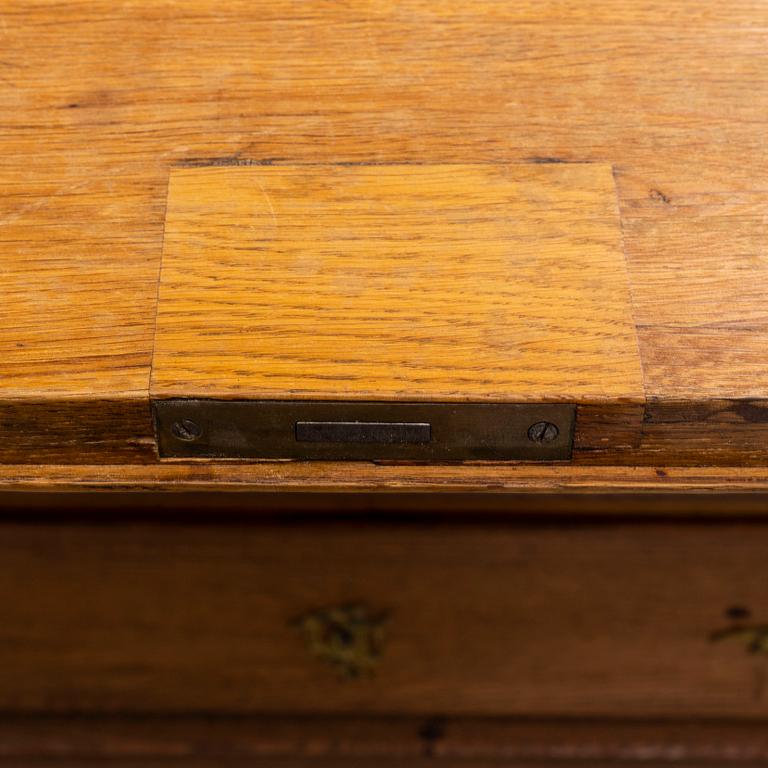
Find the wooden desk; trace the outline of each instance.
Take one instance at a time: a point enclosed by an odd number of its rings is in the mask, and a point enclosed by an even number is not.
[[[767,760],[761,652],[747,652],[766,619],[764,514],[768,508],[768,375],[766,293],[766,12],[758,0],[649,2],[401,0],[229,2],[63,2],[7,0],[0,11],[0,463],[5,523],[0,530],[0,617],[0,765],[61,755],[61,766],[96,757],[159,764],[174,753],[198,766],[222,760],[333,764],[355,754],[368,760],[454,763],[579,758],[600,762]],[[314,164],[600,164],[612,167],[642,373],[639,398],[614,421],[585,408],[579,418],[612,436],[561,465],[160,462],[149,407],[168,180],[173,169]],[[332,668],[306,654],[289,618],[350,599],[390,612],[390,635],[376,678],[339,682]],[[708,643],[709,632],[748,627],[725,643]],[[638,439],[621,439],[628,419],[635,418]]]

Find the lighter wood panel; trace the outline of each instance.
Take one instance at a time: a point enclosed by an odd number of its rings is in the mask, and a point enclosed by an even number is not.
[[[152,396],[291,398],[434,401],[571,402],[642,401],[642,381],[611,171],[608,165],[487,165],[291,166],[173,169],[170,180],[151,390]]]

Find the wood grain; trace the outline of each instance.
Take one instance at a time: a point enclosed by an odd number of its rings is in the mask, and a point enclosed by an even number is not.
[[[92,400],[75,396],[75,398],[46,398],[0,401],[0,461],[7,464],[18,463],[27,464],[52,463],[86,464],[106,461],[132,463],[157,462],[157,448],[150,417],[148,403],[137,400],[120,398]]]
[[[499,766],[558,768],[583,765],[623,768],[627,766],[687,766],[736,765],[749,768],[768,764],[768,746],[763,719],[749,722],[621,720],[601,724],[584,718],[550,719],[411,717],[366,718],[360,717],[166,716],[162,717],[82,715],[7,717],[0,720],[0,765],[58,765],[106,764],[125,766],[198,766],[238,766],[265,765],[340,768],[351,764],[413,766]]]
[[[160,526],[112,523],[104,525],[3,525],[0,538],[0,603],[4,609],[0,633],[0,707],[14,712],[157,712],[496,715],[677,716],[767,717],[768,707],[763,682],[766,659],[746,653],[746,639],[710,643],[710,633],[734,623],[724,613],[735,606],[752,611],[748,623],[765,623],[768,588],[760,573],[768,553],[768,531],[757,525],[388,526],[322,525],[284,526]],[[374,677],[343,681],[335,670],[310,655],[292,621],[306,611],[353,601],[387,612],[383,655]]]
[[[368,1],[358,4],[277,0],[263,7],[239,0],[222,5],[209,0],[115,3],[7,0],[0,11],[0,178],[1,305],[0,314],[0,398],[9,403],[82,398],[96,403],[126,400],[126,413],[147,400],[167,180],[170,166],[274,160],[289,162],[600,162],[614,165],[647,395],[664,409],[664,402],[736,406],[744,399],[764,405],[768,378],[766,298],[766,206],[768,82],[764,64],[765,10],[761,0],[730,0],[723,3],[579,0],[532,2],[430,0]],[[766,425],[745,421],[742,444],[725,436],[721,422],[699,423],[690,430],[648,427],[638,462],[765,463]],[[57,452],[42,431],[23,439],[32,461],[37,443],[41,460],[55,452],[63,462],[83,438],[74,413],[56,435]],[[109,448],[97,460],[110,462]]]
[[[325,489],[298,492],[242,487],[235,493],[221,491],[221,487],[188,480],[171,493],[157,493],[151,484],[128,486],[119,491],[98,492],[99,487],[87,483],[53,486],[26,487],[24,492],[0,491],[1,520],[23,522],[100,522],[117,519],[168,524],[201,522],[227,524],[235,522],[268,523],[370,522],[438,524],[445,522],[474,524],[505,521],[550,523],[631,520],[656,521],[699,522],[715,520],[760,520],[768,516],[768,485],[759,486],[754,492],[747,492],[745,484],[732,477],[729,486],[722,477],[719,486],[712,482],[704,493],[703,478],[673,477],[667,488],[647,486],[644,493],[629,493],[630,480],[623,487],[615,477],[612,490],[591,491],[584,477],[579,487],[572,478],[561,487],[546,487],[543,478],[518,479],[517,487],[509,483],[507,492],[477,492],[404,487],[394,493],[385,487],[351,493],[335,492],[331,480]]]
[[[752,511],[767,511],[768,471],[764,468],[637,466],[583,466],[504,464],[427,465],[333,462],[199,462],[193,463],[170,462],[162,464],[18,465],[0,465],[0,486],[12,494],[21,491],[67,492],[72,491],[194,491],[304,493],[355,493],[366,492],[395,493],[467,493],[512,494],[516,493],[637,494],[749,494],[762,499]],[[688,502],[691,512],[699,509],[695,495]],[[735,511],[724,499],[722,512]],[[565,499],[563,509],[569,508]]]
[[[170,179],[151,386],[152,397],[208,397],[212,398],[597,403],[609,411],[612,405],[643,401],[643,387],[610,166],[600,165],[482,165],[287,166],[174,169]]]

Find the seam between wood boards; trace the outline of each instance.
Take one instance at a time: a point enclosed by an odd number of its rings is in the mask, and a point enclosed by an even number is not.
[[[649,395],[646,383],[645,368],[638,331],[639,327],[637,321],[635,309],[635,294],[634,283],[630,267],[625,235],[624,222],[621,204],[621,197],[617,177],[618,169],[614,164],[610,163],[612,181],[614,192],[614,204],[619,224],[619,231],[620,245],[624,261],[624,265],[627,281],[627,288],[629,296],[629,308],[631,320],[634,330],[634,336],[642,387],[642,401],[643,413],[641,423],[641,431],[640,438],[642,443],[643,432],[642,427],[645,422]]]

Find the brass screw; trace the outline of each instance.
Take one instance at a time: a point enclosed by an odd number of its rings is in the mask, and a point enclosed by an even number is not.
[[[555,424],[545,421],[540,421],[532,425],[528,431],[528,438],[533,442],[542,444],[551,442],[556,439],[559,434],[559,429]]]
[[[185,418],[173,423],[171,427],[171,432],[177,439],[190,442],[195,440],[201,436],[202,432],[202,428],[196,423],[190,419]]]

